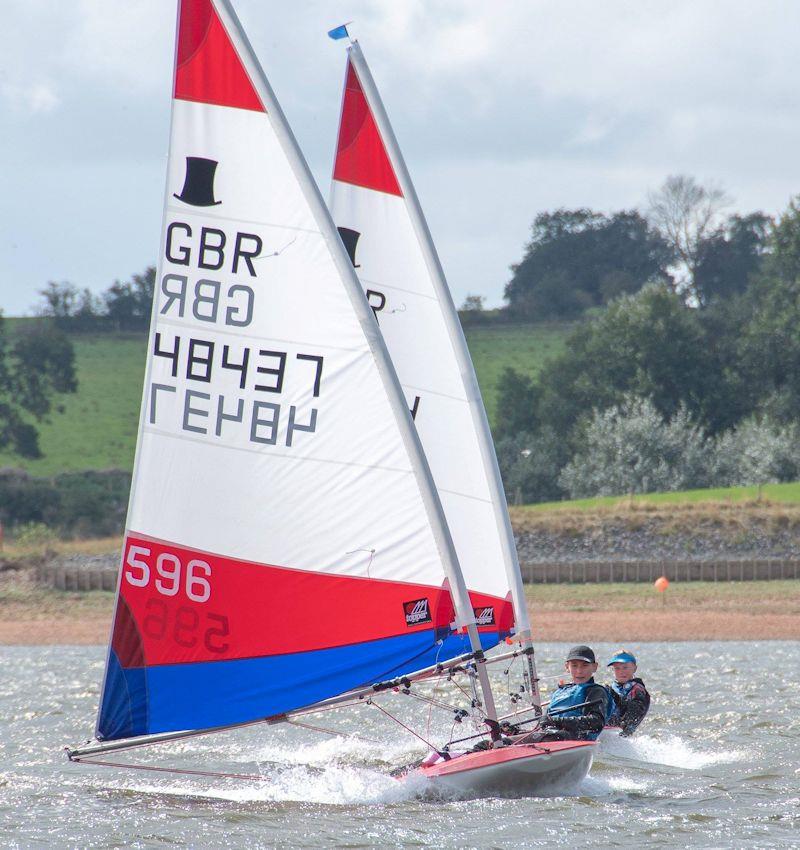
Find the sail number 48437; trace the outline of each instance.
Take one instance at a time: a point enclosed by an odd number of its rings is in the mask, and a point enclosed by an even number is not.
[[[183,589],[187,598],[193,602],[202,603],[209,601],[211,593],[210,580],[213,568],[207,562],[199,559],[190,559],[184,566],[177,555],[167,552],[161,552],[157,556],[152,569],[150,560],[152,553],[150,548],[135,545],[131,545],[127,551],[124,575],[127,582],[136,587],[147,587],[154,578],[154,587],[159,594],[170,597],[175,596]]]

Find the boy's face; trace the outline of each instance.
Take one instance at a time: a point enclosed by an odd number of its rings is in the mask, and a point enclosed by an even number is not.
[[[631,662],[616,662],[610,666],[612,666],[615,679],[618,683],[623,684],[629,682],[633,677],[636,671],[637,665]]]
[[[598,667],[598,663],[591,663],[581,660],[574,659],[566,662],[565,666],[567,670],[572,678],[573,683],[578,684],[586,682],[591,678]]]

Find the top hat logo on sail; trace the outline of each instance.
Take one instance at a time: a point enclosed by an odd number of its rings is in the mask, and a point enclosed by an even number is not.
[[[218,205],[222,202],[214,199],[214,181],[218,162],[207,158],[186,156],[186,173],[183,188],[180,194],[174,193],[174,197],[183,202],[193,206],[206,207]]]
[[[355,260],[356,249],[361,233],[349,228],[339,226],[337,229],[354,268],[360,268],[360,264],[357,264]]]

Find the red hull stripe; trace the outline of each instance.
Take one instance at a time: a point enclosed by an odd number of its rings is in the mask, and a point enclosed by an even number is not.
[[[348,60],[348,66],[333,179],[370,189],[402,197],[402,192],[374,119],[352,64]]]
[[[174,97],[178,99],[263,112],[266,111],[231,41],[210,0],[180,0],[180,8],[174,93]]]
[[[120,596],[112,644],[123,668],[250,658],[304,652],[405,635],[434,628],[446,634],[455,615],[449,591],[439,587],[306,571],[233,559],[129,534],[126,540]],[[470,594],[475,609],[494,607],[496,624],[488,624],[480,631],[495,631],[507,621],[506,601],[482,594]]]

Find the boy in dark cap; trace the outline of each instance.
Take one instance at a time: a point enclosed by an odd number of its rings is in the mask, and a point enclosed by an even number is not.
[[[610,699],[607,689],[594,682],[593,675],[598,667],[593,649],[584,645],[572,647],[567,656],[565,666],[570,675],[570,681],[559,683],[550,700],[547,713],[536,730],[513,740],[519,743],[534,743],[551,740],[595,740],[603,729],[609,709]]]
[[[627,737],[631,735],[643,720],[650,706],[650,696],[642,680],[634,676],[638,665],[635,656],[623,649],[616,653],[607,666],[613,668],[614,680],[609,688],[614,703],[608,725],[621,727],[621,736]]]

